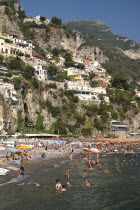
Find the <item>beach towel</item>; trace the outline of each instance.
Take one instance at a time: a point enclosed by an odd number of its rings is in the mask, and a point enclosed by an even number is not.
[[[14,166],[9,166],[5,168],[13,170],[15,171],[19,171],[19,168],[13,167]]]

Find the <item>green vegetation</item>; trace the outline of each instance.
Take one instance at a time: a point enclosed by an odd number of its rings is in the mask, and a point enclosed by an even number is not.
[[[21,88],[22,80],[20,77],[17,77],[12,79],[12,83],[14,84],[14,88],[17,90],[19,90]]]
[[[127,79],[121,76],[115,76],[112,81],[112,87],[118,88],[119,89],[123,89],[127,90],[129,88],[129,84],[127,83]]]
[[[52,130],[54,134],[63,135],[65,135],[63,136],[67,135],[68,131],[67,131],[65,123],[63,123],[61,119],[59,119],[54,123],[53,124],[51,128],[51,130]]]
[[[46,19],[46,18],[42,16],[40,16],[40,19],[43,23]]]
[[[65,67],[68,68],[74,65],[74,63],[72,59],[72,55],[71,54],[67,52],[64,56],[65,60]]]
[[[89,137],[90,136],[91,137],[92,136],[91,131],[91,129],[89,128],[83,128],[81,131],[82,135],[85,137]]]
[[[60,114],[61,112],[59,107],[57,105],[57,107],[52,105],[52,104],[47,98],[46,103],[46,105],[48,109],[48,112],[51,113],[52,117],[57,118]]]
[[[35,52],[43,56],[44,56],[45,59],[46,55],[46,54],[43,49],[39,47],[35,47],[34,50]]]
[[[25,126],[25,122],[23,116],[22,115],[22,111],[19,111],[18,113],[17,126],[18,124],[17,130],[18,132],[23,131]]]
[[[63,81],[68,78],[67,76],[67,72],[65,71],[60,70],[57,66],[53,65],[49,65],[48,69],[47,70],[48,77],[50,80],[57,81]]]
[[[62,24],[62,20],[55,16],[53,18],[52,16],[51,23],[52,23],[56,25],[61,26]]]
[[[44,120],[43,116],[40,115],[42,114],[38,114],[36,121],[36,124],[35,129],[39,132],[44,131],[44,125],[43,124]]]
[[[35,71],[35,69],[33,67],[29,66],[25,66],[23,76],[26,80],[31,80],[34,75]]]
[[[127,40],[127,38],[126,37],[122,37],[114,34],[111,30],[107,25],[103,23],[99,23],[98,21],[93,21],[87,20],[89,21],[84,20],[80,21],[71,21],[64,24],[65,26],[66,27],[71,30],[75,30],[81,32],[81,33],[89,35],[90,37],[94,37],[96,39],[100,41],[102,40],[102,41],[110,44],[114,46],[115,47],[120,48],[124,50],[128,50],[132,49],[133,50],[137,50],[140,48],[140,44],[135,42],[136,41]]]
[[[4,57],[2,57],[4,56],[0,54],[0,64],[3,64]]]
[[[39,87],[39,81],[34,77],[32,80],[32,84],[35,89],[38,89]]]
[[[12,6],[16,3],[19,3],[19,0],[1,0],[0,3],[1,6]]]
[[[9,58],[6,65],[9,70],[16,70],[23,71],[24,65],[25,65],[23,61],[18,57],[14,58]]]

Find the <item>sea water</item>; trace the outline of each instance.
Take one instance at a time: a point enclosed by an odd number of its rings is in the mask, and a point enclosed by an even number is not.
[[[19,210],[17,209],[24,210],[62,210],[75,209],[79,210],[84,209],[111,210],[109,209],[118,210],[123,209],[127,210],[140,209],[140,158],[126,158],[122,156],[104,156],[100,158],[101,162],[104,166],[104,168],[108,168],[109,172],[108,176],[103,173],[103,169],[98,169],[96,166],[94,171],[89,173],[87,171],[87,175],[86,179],[91,183],[91,187],[85,187],[85,179],[82,179],[81,177],[83,170],[87,169],[86,160],[81,158],[77,166],[76,166],[74,161],[63,160],[63,165],[62,160],[48,168],[48,162],[46,159],[35,168],[30,168],[30,176],[19,183],[24,183],[21,186],[16,183],[11,183],[0,187],[0,210]],[[56,192],[55,187],[55,182],[59,177],[61,184],[66,184],[64,175],[66,171],[70,166],[72,169],[69,182],[73,185],[71,187],[67,187],[67,192]],[[44,187],[35,187],[34,181],[37,181],[41,184],[46,186]],[[115,164],[120,169],[122,173],[118,174],[114,167]],[[60,167],[56,167],[57,164]]]

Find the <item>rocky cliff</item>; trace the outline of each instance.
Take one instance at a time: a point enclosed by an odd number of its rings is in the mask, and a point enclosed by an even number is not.
[[[20,29],[18,19],[18,13],[16,13],[16,10],[14,10],[6,6],[0,6],[0,32],[9,34],[10,35],[15,35],[19,37],[19,38],[23,38],[23,35]]]

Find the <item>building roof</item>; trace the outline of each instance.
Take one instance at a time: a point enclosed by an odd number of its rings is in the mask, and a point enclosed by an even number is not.
[[[37,57],[43,59],[44,59],[44,56],[40,55],[41,54],[35,53],[33,51],[33,57]]]
[[[90,66],[90,61],[86,60],[85,62],[84,60],[84,65]]]

